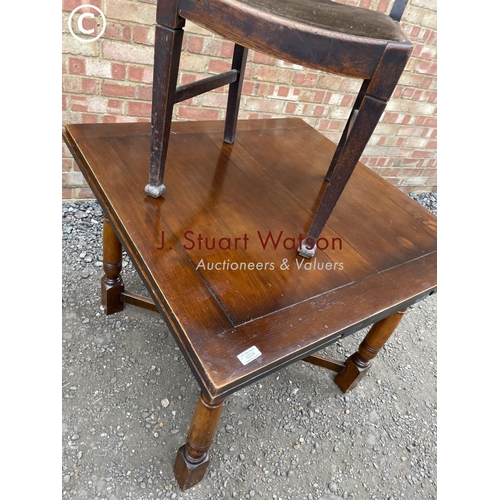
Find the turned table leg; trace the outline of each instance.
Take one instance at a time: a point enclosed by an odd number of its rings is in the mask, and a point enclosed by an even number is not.
[[[182,490],[187,490],[202,480],[210,462],[209,450],[219,422],[223,406],[223,402],[214,405],[209,403],[205,395],[201,393],[195,409],[187,439],[186,444],[179,448],[174,468],[174,474]]]
[[[372,361],[389,338],[394,331],[401,320],[406,310],[406,308],[374,324],[360,345],[357,352],[350,356],[345,362],[345,367],[342,371],[338,373],[334,379],[335,382],[344,393],[354,388],[366,374],[371,367]]]
[[[124,291],[124,285],[120,274],[122,267],[122,246],[109,221],[104,218],[103,235],[103,267],[104,275],[101,280],[101,296],[102,304],[105,309],[105,314],[109,315],[123,310],[124,305],[120,298],[121,293]]]

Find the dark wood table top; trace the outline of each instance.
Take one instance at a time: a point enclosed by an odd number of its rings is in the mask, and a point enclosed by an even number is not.
[[[363,165],[358,164],[321,237],[315,258],[308,260],[298,256],[296,249],[308,228],[325,184],[323,179],[336,146],[300,119],[241,121],[234,144],[222,144],[223,122],[189,122],[173,124],[165,177],[166,193],[159,199],[148,198],[143,189],[148,180],[150,123],[68,125],[64,136],[83,173],[173,333],[203,390],[215,401],[275,370],[303,357],[428,295],[436,288],[436,217]]]

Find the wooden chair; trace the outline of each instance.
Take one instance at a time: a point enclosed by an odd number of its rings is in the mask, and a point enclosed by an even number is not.
[[[145,189],[148,195],[157,199],[166,190],[163,181],[174,104],[224,85],[229,85],[224,142],[232,144],[235,139],[238,112],[248,48],[291,62],[325,72],[363,79],[360,90],[325,178],[328,183],[322,194],[312,223],[298,251],[302,257],[312,257],[316,250],[316,242],[364,150],[395,88],[413,47],[400,27],[399,23],[408,0],[395,0],[389,16],[379,12],[323,0],[158,0],[154,64],[152,127],[149,182]],[[176,88],[184,26],[186,19],[235,43],[231,71]]]

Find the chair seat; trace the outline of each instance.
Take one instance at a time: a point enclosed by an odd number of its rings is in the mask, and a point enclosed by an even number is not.
[[[388,44],[398,45],[404,51],[411,50],[411,45],[398,23],[383,13],[324,0],[209,0],[179,0],[179,16],[240,45],[274,57],[314,69],[356,78],[369,79],[373,77],[379,62]]]
[[[338,3],[330,0],[238,0],[239,2],[284,18],[316,27],[346,34],[390,41],[403,42],[404,38],[397,24],[388,16],[380,12]]]

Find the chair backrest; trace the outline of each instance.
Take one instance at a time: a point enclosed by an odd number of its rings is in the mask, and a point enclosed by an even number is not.
[[[395,0],[395,1],[391,10],[390,15],[391,18],[399,22],[401,19],[405,9],[408,2],[408,0]]]

